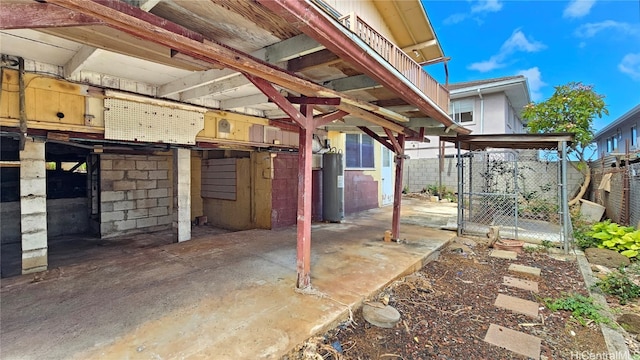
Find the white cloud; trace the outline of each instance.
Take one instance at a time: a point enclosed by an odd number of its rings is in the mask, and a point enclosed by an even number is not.
[[[597,0],[571,0],[567,6],[564,10],[563,15],[564,18],[580,18],[585,16],[589,14],[596,1]]]
[[[501,68],[506,66],[506,64],[502,63],[496,56],[492,56],[489,60],[473,63],[467,67],[471,70],[476,70],[480,72],[487,72],[491,71],[495,69]]]
[[[459,23],[463,21],[470,16],[468,15],[470,14],[462,13],[457,13],[451,15],[443,20],[444,25],[451,25]]]
[[[617,31],[623,34],[634,35],[640,35],[640,26],[636,25],[635,26],[628,23],[623,22],[619,22],[612,20],[606,20],[601,22],[595,23],[587,23],[582,25],[575,30],[574,34],[578,37],[585,38],[589,38],[593,37],[597,34],[602,31],[608,30],[612,30]]]
[[[511,53],[516,51],[531,52],[536,52],[541,50],[546,47],[543,43],[533,40],[528,40],[522,31],[521,32],[518,28],[511,36],[501,47],[501,52],[507,53]]]
[[[524,75],[527,79],[531,95],[531,99],[536,102],[540,100],[542,97],[540,90],[543,87],[547,85],[544,81],[542,81],[541,73],[538,67],[534,67],[529,69],[519,71],[517,74],[520,75]]]
[[[483,72],[486,72],[506,66],[505,62],[508,56],[518,52],[526,52],[530,53],[539,51],[547,47],[542,43],[531,39],[527,39],[526,35],[519,29],[516,29],[508,39],[502,44],[498,53],[492,56],[487,60],[470,64],[467,69]]]
[[[630,76],[633,80],[640,81],[640,53],[632,53],[625,55],[618,66],[618,68],[621,72],[626,74]]]
[[[479,0],[478,2],[473,5],[472,4],[471,11],[473,13],[492,12],[497,12],[501,10],[503,5],[499,0]]]
[[[443,20],[443,24],[450,25],[457,24],[467,19],[472,18],[476,20],[479,24],[483,23],[482,17],[488,13],[501,11],[503,4],[500,0],[468,0],[471,5],[469,12],[459,13],[455,13],[449,16]]]

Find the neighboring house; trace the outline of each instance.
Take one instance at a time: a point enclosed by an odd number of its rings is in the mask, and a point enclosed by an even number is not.
[[[139,232],[175,230],[177,242],[191,239],[191,222],[204,215],[212,225],[233,229],[272,228],[297,224],[299,248],[309,249],[312,208],[317,217],[322,192],[319,153],[330,149],[346,154],[346,173],[339,186],[344,186],[347,214],[395,201],[394,211],[398,214],[400,197],[393,169],[401,169],[404,150],[404,141],[434,135],[470,132],[448,117],[449,91],[427,74],[419,64],[445,57],[420,1],[304,1],[245,0],[226,2],[207,1],[139,0],[108,2],[52,0],[45,2],[1,2],[2,90],[0,98],[2,211],[1,246],[19,246],[23,273],[48,269],[48,246],[58,235],[81,234],[105,238]],[[299,285],[308,285],[310,254],[298,254]],[[394,216],[394,239],[398,236],[399,217]]]
[[[623,154],[627,153],[627,143],[628,145],[628,151],[632,153],[636,153],[640,152],[640,147],[637,145],[640,140],[638,130],[640,123],[640,103],[617,119],[606,126],[595,134],[593,142],[597,145],[599,159],[608,155]]]
[[[526,76],[515,76],[449,84],[450,98],[449,113],[455,122],[471,130],[473,135],[488,134],[513,134],[526,132],[521,116],[522,107],[531,102]],[[439,138],[433,135],[428,143],[411,142],[407,144],[406,153],[413,159],[439,157]],[[450,155],[456,153],[452,143],[445,143],[445,155]]]

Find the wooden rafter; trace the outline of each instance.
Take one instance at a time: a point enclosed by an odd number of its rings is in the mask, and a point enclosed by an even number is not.
[[[98,25],[103,23],[90,16],[49,4],[43,3],[12,3],[0,2],[0,29],[5,30],[11,29],[38,28],[64,27],[84,25]]]
[[[398,141],[390,130],[386,128],[384,128],[385,133],[386,133],[388,138],[391,142],[393,146],[395,154],[402,154],[403,152],[403,150],[400,145]]]
[[[338,108],[352,113],[343,107],[347,105],[375,113],[384,117],[378,117],[377,122],[381,119],[392,127],[393,122],[384,118],[406,123],[409,119],[402,115],[394,112],[345,95],[329,89],[293,74],[266,62],[225,46],[203,40],[200,34],[196,39],[172,30],[180,26],[143,11],[120,1],[110,0],[99,0],[100,2],[81,0],[49,0],[50,3],[94,17],[108,25],[117,29],[148,41],[166,46],[196,58],[222,64],[227,67],[243,73],[249,73],[275,84],[308,96],[333,97],[342,97],[342,103]],[[149,21],[150,17],[154,17],[154,21]]]

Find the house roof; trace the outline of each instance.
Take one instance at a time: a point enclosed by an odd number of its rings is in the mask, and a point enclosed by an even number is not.
[[[450,96],[452,100],[458,99],[471,96],[476,96],[494,93],[504,92],[512,106],[516,109],[521,111],[523,107],[531,102],[527,78],[522,75],[513,76],[456,83],[449,84]]]
[[[512,76],[496,78],[468,81],[467,82],[451,83],[446,87],[451,91],[468,88],[477,88],[489,84],[494,84],[512,81],[517,80],[527,79],[522,75],[518,75],[516,76]]]
[[[489,148],[520,149],[548,149],[557,148],[560,141],[566,141],[568,146],[572,143],[575,136],[571,133],[550,133],[548,134],[491,134],[469,135],[459,135],[456,137],[440,137],[444,141],[451,142],[461,149],[468,150],[483,150]]]
[[[608,133],[609,131],[614,130],[628,120],[633,119],[640,120],[640,103],[626,113],[621,116],[617,119],[607,125],[599,131],[594,135],[594,141],[598,140],[604,135]]]

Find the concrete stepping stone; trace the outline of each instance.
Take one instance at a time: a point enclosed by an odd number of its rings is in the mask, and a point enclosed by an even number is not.
[[[541,269],[539,268],[522,265],[516,264],[511,264],[508,269],[510,271],[517,272],[534,275],[535,276],[540,276],[541,273]]]
[[[507,276],[503,276],[503,285],[531,291],[538,293],[538,283],[534,281],[520,279]]]
[[[490,324],[488,331],[484,339],[485,342],[498,346],[527,357],[527,358],[540,359],[541,345],[541,339],[537,337],[494,324]]]
[[[490,252],[489,256],[499,258],[513,260],[517,259],[517,253],[512,251],[500,250],[495,249]]]
[[[376,302],[377,303],[367,303],[363,305],[363,310],[362,310],[364,319],[372,325],[384,328],[392,328],[400,321],[401,315],[395,308],[391,306]]]
[[[538,311],[539,305],[535,302],[503,294],[499,294],[496,299],[494,305],[497,307],[502,308],[513,311],[513,312],[522,314],[538,319]]]

